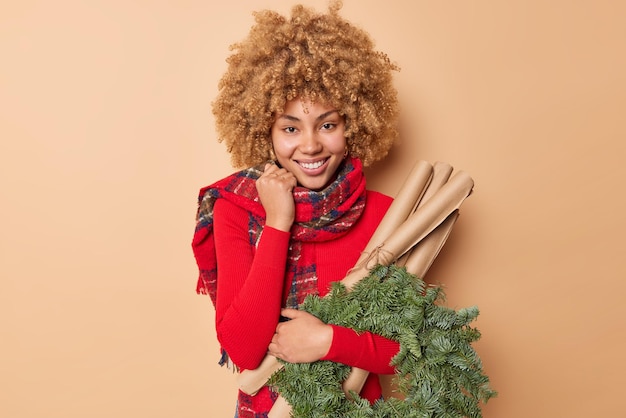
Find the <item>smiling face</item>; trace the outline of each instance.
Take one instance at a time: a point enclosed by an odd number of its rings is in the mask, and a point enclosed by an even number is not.
[[[318,190],[322,189],[334,180],[335,174],[343,159],[347,148],[346,140],[344,136],[345,126],[345,121],[335,108],[318,103],[304,102],[297,98],[287,102],[283,113],[277,115],[271,129],[271,135],[273,147],[278,163],[285,169],[294,174],[300,186],[313,190]]]

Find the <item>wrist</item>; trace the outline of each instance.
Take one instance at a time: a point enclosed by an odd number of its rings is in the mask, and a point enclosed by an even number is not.
[[[291,220],[281,219],[269,218],[269,216],[266,220],[265,225],[281,231],[288,232],[290,232],[293,221]]]

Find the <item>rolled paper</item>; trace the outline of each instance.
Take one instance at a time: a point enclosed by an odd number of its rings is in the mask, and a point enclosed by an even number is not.
[[[369,375],[369,372],[361,368],[353,367],[347,377],[342,384],[342,389],[348,399],[352,399],[351,392],[360,393]]]
[[[244,370],[239,373],[237,377],[238,386],[240,390],[249,395],[254,395],[264,386],[271,375],[284,366],[273,355],[267,354],[257,368],[253,370]]]
[[[406,262],[404,266],[408,272],[421,279],[423,279],[445,243],[459,215],[459,211],[456,210],[420,242],[416,244]]]
[[[448,181],[453,171],[453,167],[449,164],[444,162],[435,162],[433,165],[433,171],[432,178],[422,197],[416,206],[416,208],[422,205],[427,201]],[[395,264],[399,266],[404,266],[414,248],[412,248],[398,259]]]
[[[418,161],[414,166],[400,188],[391,204],[364,249],[360,259],[356,263],[357,265],[371,252],[380,245],[396,230],[398,226],[404,222],[417,206],[422,197],[426,191],[433,175],[433,166],[429,163],[425,161]]]
[[[287,418],[291,416],[291,407],[288,403],[282,396],[278,396],[269,413],[267,418]]]
[[[379,379],[383,393],[383,398],[385,399],[394,398],[404,400],[406,396],[400,392],[399,389],[397,374],[390,375],[384,374],[386,375],[378,375]]]
[[[390,265],[409,251],[448,217],[451,213],[459,208],[465,198],[470,195],[473,188],[473,180],[467,173],[460,171],[453,176],[426,201],[421,205],[403,222],[396,229],[384,242],[376,247],[364,262],[351,271],[342,281],[348,289],[352,288],[356,283],[366,276],[371,268],[376,264]]]
[[[412,214],[401,225],[382,245],[378,250],[376,256],[376,264],[389,265],[409,250],[431,232],[453,212],[458,209],[466,197],[471,194],[473,186],[473,180],[467,173],[459,171],[427,201]]]
[[[433,165],[433,173],[432,178],[428,186],[418,204],[418,207],[421,206],[431,198],[441,187],[447,183],[453,171],[453,167],[449,164],[444,162],[435,162]]]

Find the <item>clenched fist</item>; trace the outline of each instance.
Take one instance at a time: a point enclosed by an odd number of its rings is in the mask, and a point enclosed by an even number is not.
[[[294,221],[295,215],[295,206],[293,194],[293,190],[297,183],[296,177],[288,171],[273,164],[267,163],[264,172],[256,181],[256,188],[258,192],[261,203],[265,210],[266,214],[266,226],[270,226],[276,229],[289,232]]]

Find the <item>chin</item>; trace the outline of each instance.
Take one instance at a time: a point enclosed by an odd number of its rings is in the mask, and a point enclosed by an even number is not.
[[[314,191],[318,191],[324,189],[330,182],[330,180],[326,179],[317,179],[313,180],[307,179],[304,181],[300,181],[298,182],[300,186]]]

